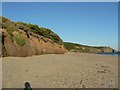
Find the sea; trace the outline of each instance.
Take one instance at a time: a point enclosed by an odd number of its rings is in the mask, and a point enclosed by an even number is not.
[[[120,56],[120,52],[105,52],[103,53],[96,53],[99,54],[105,55],[116,56]]]

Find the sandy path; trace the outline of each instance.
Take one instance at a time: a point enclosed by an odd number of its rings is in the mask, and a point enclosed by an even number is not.
[[[2,64],[3,66],[3,88],[23,88],[24,82],[26,82],[26,81],[30,82],[33,88],[49,88],[47,87],[54,88],[75,88],[73,87],[79,88],[83,87],[83,88],[87,87],[92,88],[96,87],[99,88],[106,88],[110,87],[115,88],[117,87],[118,75],[118,58],[115,56],[106,56],[90,54],[76,54],[72,53],[74,54],[56,55],[46,55],[27,57],[7,57],[3,58]]]

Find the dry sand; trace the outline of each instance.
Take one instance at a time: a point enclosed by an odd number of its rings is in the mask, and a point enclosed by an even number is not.
[[[2,89],[2,58],[0,58],[0,90]]]
[[[68,53],[69,54],[57,55],[53,54],[49,55],[44,55],[28,57],[5,57],[2,59],[3,71],[3,77],[2,85],[3,83],[3,88],[22,88],[24,87],[24,83],[27,81],[31,83],[32,88],[117,88],[118,82],[118,57],[116,56],[108,56],[92,54],[88,54]]]

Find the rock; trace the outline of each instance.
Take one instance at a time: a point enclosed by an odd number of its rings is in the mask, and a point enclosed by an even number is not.
[[[2,32],[2,36],[0,33],[0,36],[1,36],[3,40],[0,40],[3,42],[0,42],[0,48],[1,46],[3,50],[2,51],[4,52],[0,52],[0,55],[3,56],[8,56],[23,57],[35,55],[48,54],[64,54],[66,51],[66,49],[64,48],[62,39],[56,34],[50,30],[48,29],[42,28],[46,30],[46,32],[50,32],[54,35],[53,36],[51,36],[55,38],[51,39],[47,37],[51,35],[49,33],[46,37],[45,32],[43,32],[45,31],[41,32],[45,34],[41,35],[40,35],[36,33],[31,31],[32,29],[29,28],[26,24],[18,23],[14,22],[14,24],[11,20],[7,19],[6,20],[10,22],[9,23],[8,27],[12,27],[10,28],[0,28],[0,32],[1,34]],[[39,29],[40,29],[40,28],[34,25],[33,26],[35,27]],[[7,24],[5,21],[4,24]],[[56,39],[56,42],[53,40]],[[3,17],[1,18],[6,18],[4,17]],[[18,36],[20,37],[17,37]]]
[[[85,85],[82,85],[82,88],[86,88]]]
[[[80,84],[82,84],[83,80],[82,81],[81,79]]]

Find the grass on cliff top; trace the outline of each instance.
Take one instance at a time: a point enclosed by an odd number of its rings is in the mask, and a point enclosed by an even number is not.
[[[21,46],[25,45],[25,40],[21,37],[23,36],[17,35],[15,38],[17,44]]]
[[[91,52],[91,50],[98,50],[102,51],[104,48],[108,48],[106,47],[102,47],[88,46],[79,44],[67,42],[64,42],[64,45],[67,50],[75,52]]]
[[[64,47],[65,45],[66,49],[71,50],[72,49],[76,49],[76,47],[80,47],[78,48],[85,47],[89,47],[91,46],[87,46],[81,45],[76,43],[64,42]]]
[[[44,37],[47,38],[51,39],[52,41],[57,43],[61,45],[63,45],[63,42],[61,38],[55,33],[50,29],[41,27],[37,26],[39,25],[28,23],[20,22],[16,22],[17,25],[22,26],[22,29],[28,32],[32,32],[36,34]]]
[[[30,32],[28,33],[32,32],[36,34],[44,37],[47,38],[51,39],[52,41],[61,45],[63,45],[63,42],[61,38],[55,33],[50,29],[41,27],[35,24],[20,22],[14,22],[5,17],[1,17],[0,18],[2,18],[2,23],[0,23],[2,28],[7,30],[7,31],[11,36],[12,38],[12,32],[15,30],[19,30],[20,29],[26,32],[26,33]]]

